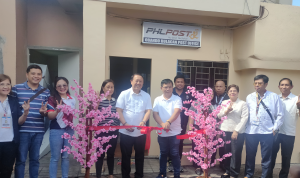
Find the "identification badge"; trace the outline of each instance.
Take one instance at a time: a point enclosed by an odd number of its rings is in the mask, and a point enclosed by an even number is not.
[[[10,129],[11,127],[11,117],[2,117],[1,127],[4,128]]]
[[[251,122],[252,125],[259,126],[260,124],[260,120],[255,120]]]

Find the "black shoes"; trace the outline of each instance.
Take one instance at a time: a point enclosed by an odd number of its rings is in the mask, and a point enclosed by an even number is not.
[[[224,173],[222,176],[221,174],[221,178],[230,178],[230,175],[228,174],[225,175]]]
[[[203,172],[201,168],[197,168],[195,171],[195,172],[197,175],[201,175]]]

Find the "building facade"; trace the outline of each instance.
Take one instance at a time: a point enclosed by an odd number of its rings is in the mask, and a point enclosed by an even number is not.
[[[167,78],[173,79],[177,72],[183,72],[187,77],[189,84],[194,85],[199,91],[208,86],[212,87],[215,80],[221,79],[230,84],[236,84],[240,86],[240,99],[245,100],[247,95],[254,91],[253,84],[253,77],[259,74],[266,74],[270,79],[268,90],[279,93],[278,83],[281,78],[287,77],[292,79],[294,84],[293,94],[300,94],[300,67],[300,7],[260,2],[260,0],[245,1],[237,0],[225,0],[221,1],[213,0],[189,0],[181,1],[167,0],[161,1],[155,0],[43,0],[0,0],[0,56],[1,70],[12,78],[13,84],[20,83],[26,80],[25,73],[26,67],[31,63],[43,64],[48,66],[50,78],[57,76],[67,76],[69,80],[76,79],[86,88],[90,82],[98,91],[104,79],[111,78],[115,80],[117,93],[130,87],[130,75],[135,72],[141,73],[145,78],[144,90],[150,93],[152,101],[161,94],[160,85],[161,80]],[[142,44],[143,26],[144,21],[157,23],[201,27],[201,48],[150,44]],[[149,152],[150,157],[159,155],[159,148],[156,137],[156,133],[152,132],[151,148]],[[300,140],[296,139],[291,163],[299,163]],[[150,123],[151,127],[157,125],[151,116]],[[258,150],[257,162],[259,165],[261,158]],[[185,150],[191,149],[191,145],[186,145]],[[245,158],[245,149],[243,153],[243,163]],[[279,155],[277,162],[281,162]],[[186,159],[184,164],[188,164]],[[298,132],[296,137],[300,136]]]

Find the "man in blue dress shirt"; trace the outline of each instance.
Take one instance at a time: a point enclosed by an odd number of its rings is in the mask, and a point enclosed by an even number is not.
[[[268,85],[269,78],[265,75],[259,75],[254,78],[254,86],[256,91],[248,95],[246,100],[249,110],[249,118],[248,122],[246,126],[246,156],[245,177],[252,178],[254,174],[255,166],[255,159],[258,145],[260,142],[261,148],[261,157],[262,173],[261,178],[266,178],[271,167],[270,165],[271,161],[272,153],[273,141],[279,128],[283,123],[283,109],[282,102],[277,94],[266,90],[266,88]]]

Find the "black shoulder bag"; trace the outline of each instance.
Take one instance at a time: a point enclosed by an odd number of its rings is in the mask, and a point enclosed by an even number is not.
[[[29,100],[30,102],[34,100],[35,98],[46,90],[48,89],[46,88],[44,88],[42,89],[32,96]],[[23,105],[19,106],[22,107],[22,106]]]
[[[261,104],[262,104],[264,108],[267,112],[270,117],[273,124],[274,126],[274,120],[270,111],[267,107],[263,101],[264,100],[261,100]],[[277,139],[279,130],[275,130],[274,133],[275,131],[274,140],[275,142],[276,140]],[[258,95],[259,101],[260,99],[261,98],[259,94]]]

